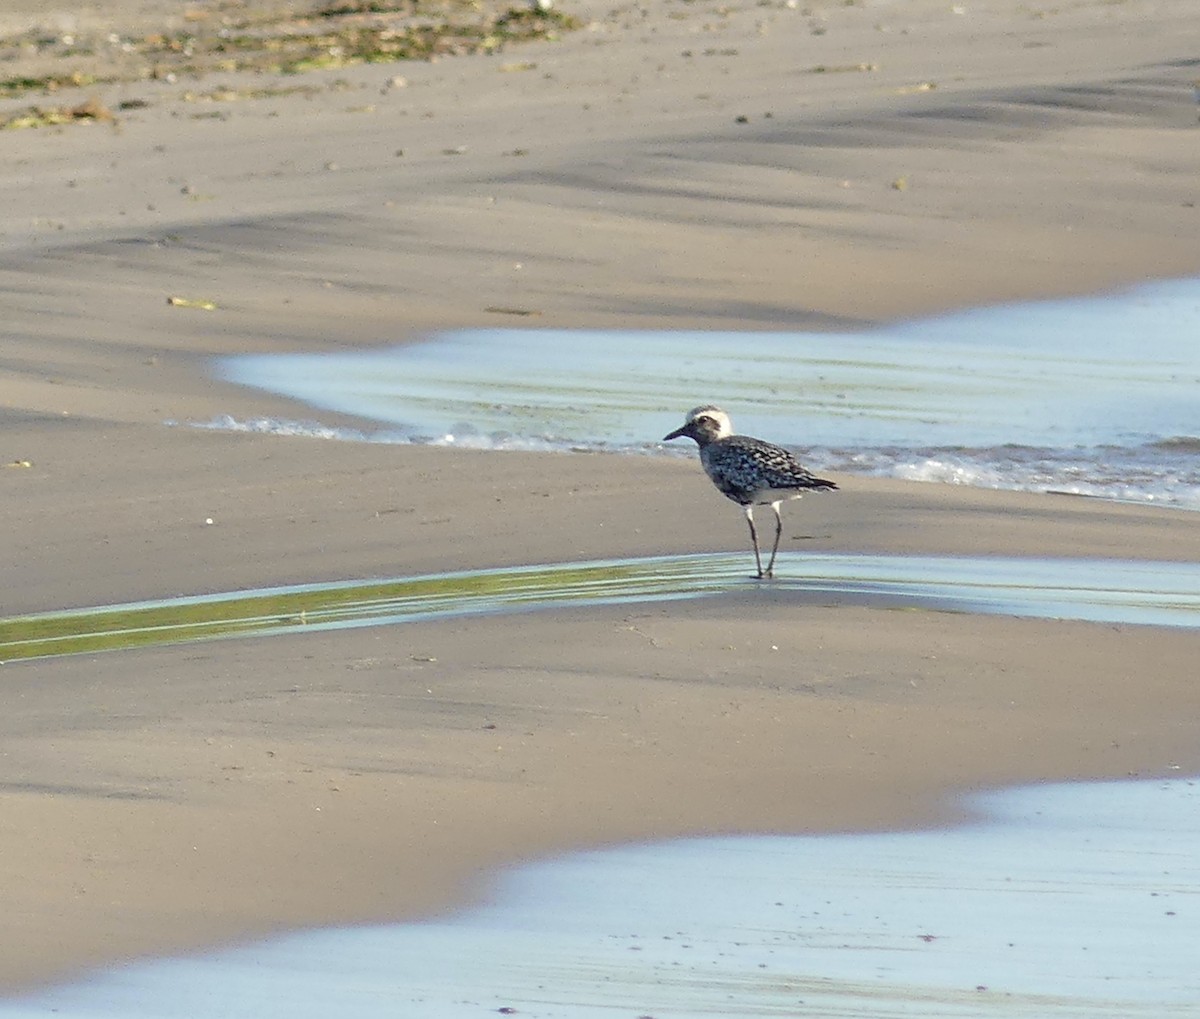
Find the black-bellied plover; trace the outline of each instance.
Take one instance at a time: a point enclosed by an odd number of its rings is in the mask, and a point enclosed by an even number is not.
[[[664,437],[663,442],[685,436],[697,441],[702,466],[716,487],[726,496],[744,507],[751,534],[759,578],[771,577],[782,532],[781,503],[786,500],[798,498],[808,491],[835,490],[836,483],[816,477],[786,449],[760,439],[734,434],[729,416],[718,407],[707,405],[690,410],[684,425]],[[753,512],[755,505],[769,504],[776,515],[776,535],[769,562],[763,570]]]

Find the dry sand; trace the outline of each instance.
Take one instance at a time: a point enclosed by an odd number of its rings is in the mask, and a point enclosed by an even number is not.
[[[163,422],[306,413],[301,408],[211,379],[206,359],[217,353],[357,347],[412,338],[442,326],[519,324],[755,328],[853,324],[989,301],[1072,293],[1197,270],[1195,55],[1200,38],[1193,0],[1059,3],[1043,12],[1001,1],[614,6],[591,0],[584,32],[495,56],[318,73],[316,93],[218,102],[182,98],[212,83],[148,81],[55,95],[54,103],[146,101],[111,124],[5,132],[0,213],[0,461],[33,464],[3,469],[2,615],[186,593],[532,562],[744,547],[743,525],[690,462],[579,455],[485,454],[204,432]],[[0,720],[1,987],[15,988],[121,958],[202,946],[298,925],[410,917],[462,900],[494,866],[567,847],[686,833],[876,827],[952,817],[954,792],[1019,781],[1200,771],[1197,635],[1186,632],[804,604],[769,589],[712,603],[560,612],[165,648],[4,666]],[[788,548],[1198,558],[1200,533],[1194,513],[846,478],[843,492],[795,507]],[[155,25],[172,3],[104,5],[128,25]],[[216,302],[214,312],[167,305],[168,296]],[[260,78],[227,75],[228,89],[262,87]],[[539,312],[518,321],[489,307]]]

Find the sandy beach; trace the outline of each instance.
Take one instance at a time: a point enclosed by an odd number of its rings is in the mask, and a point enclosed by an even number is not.
[[[561,3],[579,29],[485,53],[277,75],[248,70],[122,78],[0,98],[0,119],[95,101],[111,116],[1,132],[0,489],[3,493],[0,616],[287,584],[747,547],[744,524],[690,460],[594,454],[492,453],[194,429],[217,416],[314,418],[312,410],[214,378],[210,359],[231,353],[341,350],[402,342],[461,325],[832,330],[992,302],[1075,294],[1200,271],[1195,167],[1198,22],[1192,0],[1071,1],[1040,11],[998,0],[720,5]],[[797,602],[767,588],[710,601],[568,610],[199,644],[4,664],[0,697],[0,990],[11,991],[123,959],[201,948],[302,926],[415,918],[471,898],[494,867],[567,849],[691,833],[850,830],[927,824],[955,817],[954,793],[1032,780],[1177,775],[1200,771],[1196,632]],[[841,491],[790,508],[785,549],[1198,560],[1197,515],[1165,508],[844,476]],[[73,58],[40,53],[28,33],[142,37],[225,16],[222,5],[128,0],[59,12],[7,4],[3,78],[43,74]],[[88,67],[136,65],[133,54],[100,50]]]

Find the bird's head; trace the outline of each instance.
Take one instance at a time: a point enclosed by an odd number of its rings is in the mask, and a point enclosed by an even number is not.
[[[702,446],[732,434],[732,428],[729,416],[720,408],[710,405],[695,408],[688,412],[684,425],[664,437],[663,441],[667,441],[680,437],[690,437]]]

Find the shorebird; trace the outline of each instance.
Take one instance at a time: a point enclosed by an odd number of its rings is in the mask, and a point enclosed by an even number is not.
[[[702,466],[713,483],[725,496],[744,507],[752,539],[759,579],[771,578],[782,531],[781,502],[801,497],[805,492],[838,489],[835,483],[817,477],[802,465],[791,452],[779,446],[757,438],[734,434],[729,416],[719,408],[706,404],[688,412],[684,425],[664,437],[663,442],[687,436],[697,443]],[[764,571],[753,514],[753,506],[769,504],[776,515],[776,535],[769,562]]]

